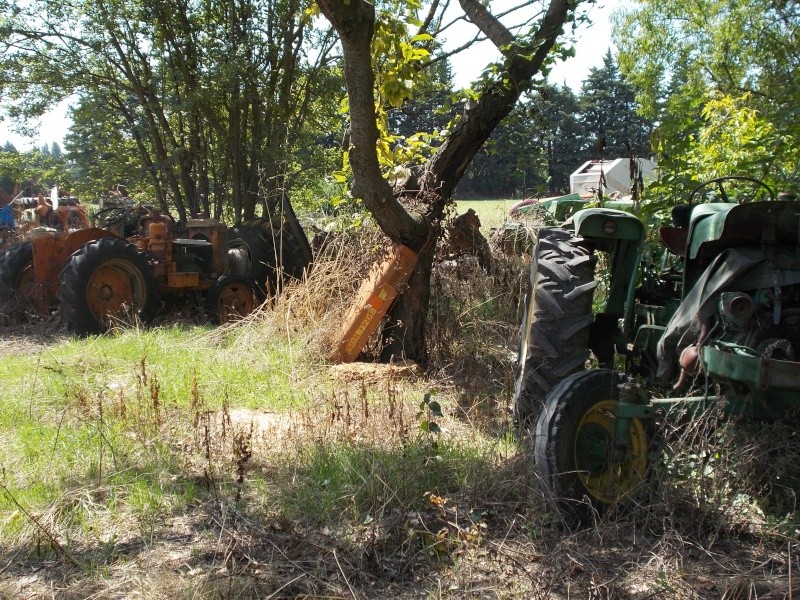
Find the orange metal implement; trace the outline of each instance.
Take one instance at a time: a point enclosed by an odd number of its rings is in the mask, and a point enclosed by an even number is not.
[[[418,254],[405,245],[399,244],[394,246],[392,253],[385,261],[375,263],[371,268],[369,277],[363,281],[353,305],[341,329],[336,337],[331,360],[335,362],[354,362],[398,294],[401,286],[407,282],[416,264]]]

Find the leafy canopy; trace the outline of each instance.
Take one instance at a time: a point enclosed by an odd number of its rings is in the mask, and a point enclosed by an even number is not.
[[[687,188],[703,178],[724,174],[748,175],[762,178],[778,189],[793,183],[798,174],[798,150],[795,141],[800,133],[800,21],[800,5],[779,0],[642,0],[618,16],[615,27],[615,40],[620,50],[620,67],[636,88],[643,113],[660,123],[653,139],[661,174],[661,191]]]

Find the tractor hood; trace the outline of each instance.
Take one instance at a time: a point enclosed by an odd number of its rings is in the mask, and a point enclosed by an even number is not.
[[[737,204],[725,203],[698,204],[692,211],[688,259],[713,257],[726,248],[764,243],[787,243],[796,244],[799,238],[800,226],[800,201],[772,201]]]

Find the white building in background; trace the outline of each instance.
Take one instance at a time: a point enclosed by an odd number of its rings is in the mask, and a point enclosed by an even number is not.
[[[627,158],[618,158],[606,160],[594,160],[588,161],[570,175],[570,192],[579,194],[582,198],[595,197],[602,184],[603,196],[611,198],[624,198],[631,195],[637,173],[631,174],[631,160]],[[653,178],[653,174],[656,164],[648,159],[636,158],[635,163],[635,169],[638,169],[644,184]]]

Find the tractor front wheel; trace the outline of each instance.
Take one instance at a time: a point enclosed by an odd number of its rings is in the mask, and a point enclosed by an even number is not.
[[[536,471],[546,494],[566,514],[579,520],[585,520],[595,510],[600,512],[628,496],[644,477],[648,464],[648,437],[644,421],[632,417],[625,442],[619,445],[615,440],[616,410],[619,396],[618,385],[630,381],[626,375],[606,368],[574,374],[555,386],[548,396],[536,425],[533,450]]]
[[[206,297],[205,306],[208,317],[213,324],[218,325],[241,319],[250,314],[255,309],[254,286],[249,278],[238,276],[226,275],[219,278],[208,292]]]
[[[115,324],[130,322],[137,319],[145,323],[154,317],[158,308],[158,297],[154,278],[146,257],[132,243],[120,238],[100,238],[83,245],[71,256],[61,273],[58,297],[62,313],[73,331],[80,335],[102,333]]]

